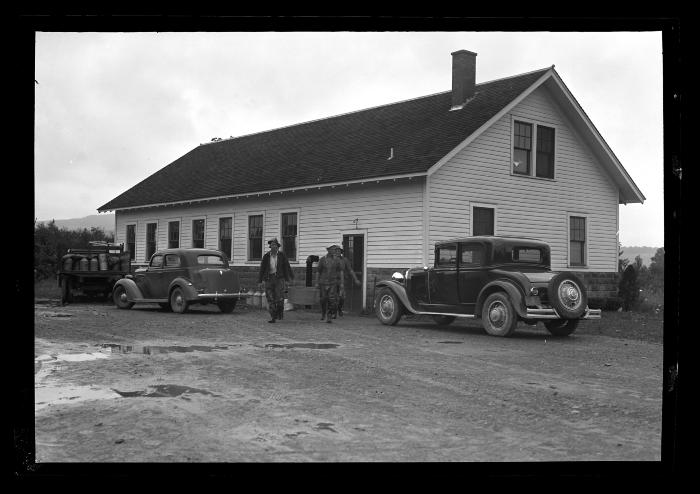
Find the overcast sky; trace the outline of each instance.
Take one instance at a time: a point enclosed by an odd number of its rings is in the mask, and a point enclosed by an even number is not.
[[[624,246],[642,245],[659,247],[664,245],[662,59],[661,32],[580,33],[451,32],[283,33],[97,33],[37,32],[36,36],[35,89],[35,216],[38,220],[76,218],[98,213],[96,209],[200,144],[217,137],[238,136],[445,91],[451,90],[451,52],[461,49],[477,52],[476,83],[484,82],[553,66],[644,195],[645,204],[620,205],[620,240]]]

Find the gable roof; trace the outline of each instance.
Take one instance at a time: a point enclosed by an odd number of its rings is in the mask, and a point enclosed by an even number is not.
[[[363,180],[426,175],[447,156],[464,146],[516,102],[554,73],[552,67],[520,75],[476,85],[474,97],[459,111],[450,111],[452,104],[450,91],[249,135],[200,145],[99,208],[103,211],[155,206],[239,196],[256,193],[353,182]]]

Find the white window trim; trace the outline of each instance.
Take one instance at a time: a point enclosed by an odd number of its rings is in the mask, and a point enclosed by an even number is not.
[[[469,222],[469,236],[474,236],[474,208],[476,207],[494,209],[494,236],[499,235],[498,222],[498,206],[494,204],[480,203],[471,202],[469,205],[469,213],[470,217]]]
[[[278,240],[282,243],[282,214],[296,213],[297,217],[297,251],[296,255],[297,257],[295,260],[289,259],[290,264],[299,264],[300,254],[300,233],[301,219],[300,208],[295,208],[291,209],[287,209],[279,211],[279,235]]]
[[[207,218],[206,214],[201,216],[194,216],[190,217],[190,240],[189,244],[191,248],[194,248],[194,222],[200,220],[204,220],[204,225],[203,229],[204,237],[204,244],[202,248],[207,248]]]
[[[590,234],[589,223],[590,225],[589,214],[584,213],[567,212],[567,258],[566,263],[568,268],[572,270],[585,270],[589,269],[589,258]],[[571,261],[571,217],[579,217],[584,218],[585,236],[584,261],[584,265],[573,265]]]
[[[182,247],[182,217],[171,217],[173,218],[168,218],[164,220],[167,225],[166,240],[166,244],[169,249],[170,235],[170,223],[175,221],[179,222],[178,239],[178,247]]]
[[[249,239],[249,220],[251,216],[263,216],[262,249],[262,257],[265,253],[265,243],[266,233],[265,229],[267,224],[267,220],[266,215],[264,210],[260,210],[258,211],[247,211],[243,214],[245,214],[246,227],[245,228],[245,239],[246,251],[244,264],[253,265],[260,264],[261,260],[250,260]]]
[[[511,114],[510,141],[510,161],[509,163],[511,176],[523,177],[549,181],[553,181],[557,179],[558,147],[559,130],[557,125],[524,117],[521,117]],[[513,172],[514,150],[514,127],[516,121],[532,125],[531,169],[528,175]],[[544,177],[539,177],[536,175],[537,135],[538,126],[542,126],[554,129],[554,172],[552,178]]]

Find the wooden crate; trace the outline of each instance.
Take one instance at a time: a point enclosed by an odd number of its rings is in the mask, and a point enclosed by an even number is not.
[[[314,305],[319,303],[319,289],[314,287],[288,286],[288,302],[297,305]]]

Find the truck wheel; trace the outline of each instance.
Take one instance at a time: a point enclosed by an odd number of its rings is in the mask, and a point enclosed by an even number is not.
[[[578,326],[579,323],[579,319],[569,319],[567,320],[550,320],[544,322],[545,326],[550,333],[554,336],[568,336],[574,332]]]
[[[389,325],[395,325],[400,319],[404,311],[403,305],[394,292],[390,288],[383,287],[380,290],[375,299],[375,312],[377,317],[382,324]]]
[[[455,316],[437,315],[433,315],[432,317],[437,324],[441,326],[446,326],[452,323],[456,318]]]
[[[218,302],[218,306],[222,313],[232,313],[235,308],[237,301],[237,299],[233,299],[231,300],[222,300]]]
[[[502,292],[495,292],[488,296],[483,306],[482,313],[482,323],[484,328],[488,334],[495,336],[507,337],[512,335],[517,325],[517,317],[512,304],[508,296]]]
[[[550,281],[548,291],[550,302],[552,306],[563,319],[578,319],[583,313],[587,306],[587,295],[583,284],[578,277],[570,273],[562,272],[554,276]]]
[[[128,301],[127,293],[124,287],[119,285],[114,288],[112,296],[115,306],[120,309],[129,309],[133,307],[134,303]]]
[[[172,291],[170,297],[170,306],[173,312],[178,313],[185,313],[188,309],[188,302],[185,300],[184,293],[181,288],[175,287]]]

